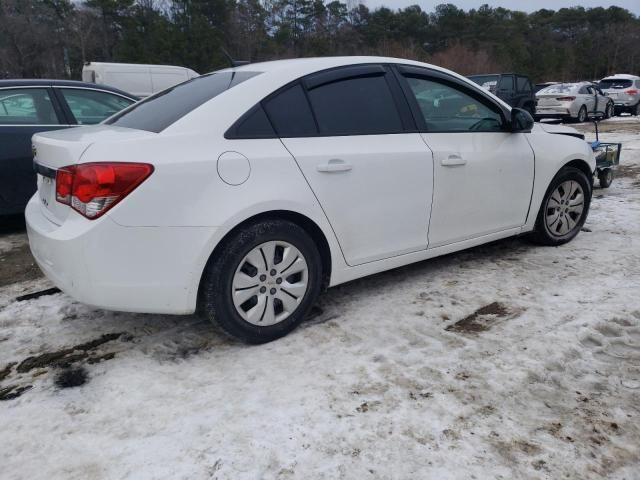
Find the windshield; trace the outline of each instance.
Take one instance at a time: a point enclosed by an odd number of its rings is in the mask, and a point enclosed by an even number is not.
[[[200,76],[165,90],[138,103],[107,120],[105,124],[148,131],[158,133],[201,105],[227,90],[261,73],[245,71],[225,71]]]
[[[605,79],[599,82],[599,87],[602,89],[623,89],[631,87],[633,84],[632,80],[626,79]]]
[[[572,93],[578,89],[579,85],[577,84],[560,84],[558,85],[554,85],[544,88],[537,93],[540,95],[551,94],[555,95],[556,94],[563,94]]]

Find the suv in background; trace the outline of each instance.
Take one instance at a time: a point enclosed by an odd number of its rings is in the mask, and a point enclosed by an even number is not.
[[[599,83],[599,88],[609,97],[614,101],[615,115],[626,112],[636,116],[640,115],[640,77],[626,74],[618,74],[602,79]]]
[[[533,116],[535,113],[535,94],[529,78],[525,75],[510,73],[504,74],[492,74],[472,75],[467,77],[479,85],[497,96],[513,107],[521,108],[526,110]]]

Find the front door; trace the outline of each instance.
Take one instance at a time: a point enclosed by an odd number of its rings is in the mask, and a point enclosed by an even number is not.
[[[434,193],[429,233],[429,248],[436,247],[520,227],[525,223],[532,194],[534,171],[534,155],[524,133],[512,133],[505,131],[505,121],[503,111],[489,99],[474,91],[458,84],[406,70],[403,75],[415,99],[419,114],[424,122],[421,128],[424,141],[434,154]]]

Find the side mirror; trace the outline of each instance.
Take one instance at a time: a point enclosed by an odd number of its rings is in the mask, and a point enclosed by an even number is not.
[[[534,125],[534,120],[530,113],[524,109],[516,108],[512,108],[511,113],[511,131],[515,133],[518,132],[530,132]]]

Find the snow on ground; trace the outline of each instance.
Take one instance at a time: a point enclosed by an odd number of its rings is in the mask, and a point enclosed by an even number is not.
[[[13,362],[0,388],[33,386],[16,398],[0,402],[0,455],[2,478],[13,479],[425,479],[639,479],[640,467],[640,123],[630,118],[600,139],[625,141],[621,174],[607,190],[596,189],[586,229],[571,243],[557,248],[533,246],[523,239],[511,239],[381,274],[332,289],[323,296],[314,317],[287,338],[254,348],[235,342],[198,318],[114,313],[91,309],[59,294],[22,302],[12,301],[15,294],[48,286],[42,278],[0,288],[0,378],[4,366]],[[81,366],[89,375],[84,385],[61,389],[54,381],[63,369],[45,365],[57,362]],[[54,354],[21,364],[22,360],[45,353]]]

